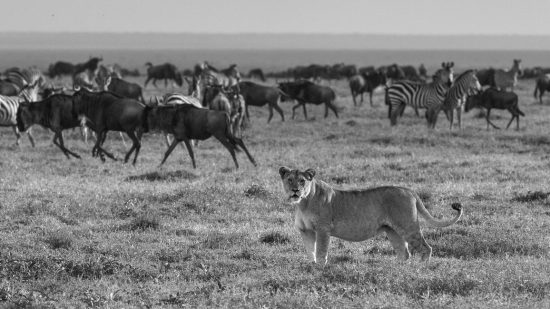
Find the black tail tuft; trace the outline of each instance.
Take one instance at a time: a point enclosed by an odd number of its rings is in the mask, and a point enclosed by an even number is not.
[[[451,207],[455,210],[457,211],[461,211],[463,209],[463,205],[462,207],[461,203],[452,203]]]

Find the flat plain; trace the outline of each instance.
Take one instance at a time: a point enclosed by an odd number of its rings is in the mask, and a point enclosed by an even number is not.
[[[15,137],[11,128],[0,128],[0,306],[127,308],[140,307],[323,308],[365,307],[370,308],[454,308],[550,307],[550,205],[548,183],[550,176],[550,98],[539,104],[533,97],[534,80],[522,80],[516,90],[520,97],[520,108],[526,115],[520,121],[520,130],[487,130],[483,113],[476,109],[464,115],[462,130],[449,130],[449,123],[441,113],[435,130],[426,129],[426,121],[407,109],[396,127],[390,127],[382,92],[375,92],[373,108],[367,102],[354,108],[346,81],[322,82],[335,88],[341,116],[324,118],[324,107],[308,105],[308,121],[298,109],[296,119],[291,120],[291,102],[282,102],[286,118],[284,123],[277,114],[267,125],[267,108],[251,108],[251,122],[244,134],[244,141],[260,166],[253,167],[242,152],[237,155],[241,167],[236,170],[227,150],[216,140],[203,141],[194,149],[198,167],[193,169],[186,150],[178,147],[164,166],[158,167],[166,147],[162,135],[145,134],[137,166],[91,158],[91,147],[81,140],[79,130],[65,131],[66,145],[84,158],[67,160],[51,140],[54,134],[39,127],[33,129],[38,144],[33,149],[24,135],[20,147],[14,147]],[[452,216],[451,202],[461,202],[466,212],[459,223],[445,229],[422,228],[434,252],[430,264],[420,262],[417,257],[405,262],[398,260],[384,234],[358,244],[332,239],[327,267],[317,267],[307,259],[300,237],[293,227],[294,208],[284,200],[278,170],[283,165],[299,169],[314,168],[319,178],[338,187],[355,188],[390,185],[407,186],[417,191],[436,218]],[[111,133],[105,145],[121,158],[126,150],[117,134]],[[492,121],[503,128],[511,116],[507,111],[492,111]],[[146,97],[165,92],[148,85]],[[144,76],[135,80],[142,85]]]

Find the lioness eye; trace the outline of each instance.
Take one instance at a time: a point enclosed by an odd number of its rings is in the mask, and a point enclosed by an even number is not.
[[[302,179],[300,182],[301,185],[305,184],[305,181]]]
[[[289,178],[288,181],[290,183],[292,183],[292,179]]]

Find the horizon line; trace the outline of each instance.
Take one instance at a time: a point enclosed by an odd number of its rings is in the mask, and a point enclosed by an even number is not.
[[[156,35],[160,34],[167,35],[313,35],[336,36],[410,36],[433,37],[458,37],[462,36],[479,37],[550,37],[550,34],[528,34],[514,33],[510,34],[474,33],[466,33],[434,34],[426,33],[422,34],[412,33],[371,33],[349,32],[336,33],[324,32],[233,32],[187,32],[183,31],[179,32],[165,31],[167,32],[159,31],[101,31],[96,32],[90,31],[54,31],[32,30],[9,30],[7,31],[0,31],[0,34],[58,34],[62,35],[67,34],[79,34],[94,35],[98,34],[117,35],[133,34],[140,35]]]

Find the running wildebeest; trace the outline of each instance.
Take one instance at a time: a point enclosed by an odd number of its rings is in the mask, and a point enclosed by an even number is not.
[[[359,74],[352,77],[350,80],[349,84],[352,95],[354,106],[356,105],[356,96],[361,94],[361,100],[360,104],[362,105],[363,101],[363,93],[365,92],[369,93],[370,105],[373,106],[372,97],[374,90],[379,86],[386,84],[386,77],[381,71],[377,70],[372,72]]]
[[[256,162],[252,157],[241,139],[234,136],[231,130],[229,115],[224,112],[206,109],[201,109],[189,104],[171,105],[151,107],[147,107],[147,127],[152,131],[162,131],[173,135],[174,139],[164,156],[161,165],[163,164],[180,141],[184,141],[192,161],[193,168],[196,168],[195,158],[190,140],[205,140],[213,136],[229,151],[235,164],[236,168],[239,168],[235,153],[239,148],[244,150],[252,164],[256,167]]]
[[[110,83],[108,85],[107,90],[112,92],[120,96],[137,100],[145,103],[141,86],[135,83],[132,83],[116,77],[111,77]]]
[[[283,111],[280,106],[281,99],[285,97],[284,92],[280,89],[276,87],[265,86],[261,85],[248,81],[244,81],[239,83],[240,92],[244,99],[245,103],[246,116],[248,119],[250,118],[248,110],[248,106],[256,106],[260,107],[268,104],[269,111],[268,124],[273,116],[273,108],[280,114],[283,122],[284,120],[284,116]]]
[[[99,61],[103,61],[101,57],[92,57],[87,62],[83,63],[79,63],[75,65],[71,63],[67,62],[59,61],[55,63],[50,65],[48,70],[48,74],[51,78],[55,78],[58,76],[67,75],[72,76],[81,72],[88,70],[94,73],[98,68]]]
[[[328,111],[330,107],[338,119],[338,108],[334,105],[335,93],[330,87],[318,85],[306,80],[298,80],[300,81],[288,82],[283,82],[278,84],[280,89],[292,99],[293,99],[299,102],[292,108],[293,112],[292,119],[295,119],[295,109],[302,106],[305,118],[307,120],[307,113],[305,105],[307,103],[315,104],[316,105],[325,104],[325,118],[328,117]]]
[[[534,97],[537,98],[537,91],[538,93],[538,98],[541,104],[542,104],[542,97],[546,91],[550,91],[550,77],[546,75],[541,75],[543,76],[538,77],[536,81],[536,84],[534,92]]]
[[[133,165],[135,165],[141,146],[140,138],[143,132],[147,132],[145,106],[144,104],[136,100],[122,97],[110,92],[102,92],[96,93],[87,91],[83,89],[73,94],[73,106],[72,110],[73,116],[79,118],[83,117],[88,122],[88,126],[96,133],[97,139],[92,151],[92,156],[99,155],[102,161],[105,161],[104,154],[116,161],[115,157],[101,147],[108,131],[114,131],[125,132],[133,142],[132,146],[125,156],[125,164],[134,150],[135,152]]]
[[[177,86],[181,87],[183,85],[183,81],[182,74],[177,70],[176,66],[170,63],[165,63],[161,65],[157,65],[153,66],[149,61],[145,64],[147,67],[147,76],[146,80],[144,84],[144,88],[146,87],[148,82],[152,80],[153,85],[158,88],[156,84],[156,80],[165,80],[165,87],[167,87],[168,80],[172,80],[176,82]]]
[[[248,78],[255,78],[259,79],[264,82],[266,81],[263,71],[259,68],[254,68],[256,69],[251,69],[248,74]]]
[[[20,132],[24,132],[29,129],[32,125],[37,124],[50,129],[54,132],[53,143],[61,149],[69,160],[71,154],[76,158],[80,158],[80,156],[65,147],[62,132],[63,130],[75,128],[81,126],[81,121],[72,114],[72,109],[73,99],[71,95],[61,94],[55,94],[37,102],[21,103],[17,113],[17,125]]]
[[[492,123],[489,118],[491,109],[506,109],[513,115],[506,128],[507,130],[515,117],[517,124],[516,130],[519,130],[519,116],[526,116],[518,107],[518,96],[513,92],[501,91],[494,88],[488,88],[483,93],[468,97],[466,101],[465,110],[467,112],[473,108],[478,107],[487,109],[486,119],[487,123],[487,131],[490,125],[497,129],[501,129]]]
[[[493,68],[489,68],[487,69],[477,70],[476,76],[481,86],[494,86],[494,77],[495,69]]]

